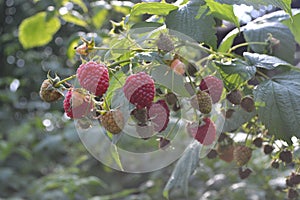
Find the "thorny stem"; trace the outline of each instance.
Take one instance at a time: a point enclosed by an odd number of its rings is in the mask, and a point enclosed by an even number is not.
[[[55,87],[59,87],[59,86],[67,81],[71,80],[72,79],[76,78],[76,74],[74,75],[73,75],[62,80],[58,82],[53,86]]]
[[[265,42],[245,42],[247,43],[242,43],[234,46],[229,49],[227,53],[230,53],[235,50],[241,47],[250,45],[254,44],[259,45],[265,45],[263,46],[269,45]]]
[[[180,119],[179,117],[172,128],[165,137],[166,138],[168,138],[172,133],[175,129],[175,128],[177,125]]]
[[[269,77],[265,74],[260,71],[256,71],[258,74],[267,79],[270,79],[270,77]]]
[[[123,63],[129,62],[132,60],[128,59],[125,59],[127,60],[123,60],[115,62],[109,65],[108,68],[114,67],[119,65]]]
[[[123,85],[122,82],[117,78],[119,77],[116,77],[113,71],[111,71],[113,70],[108,67],[108,69],[111,73],[112,75],[118,82],[121,86]]]
[[[149,51],[153,51],[157,49],[149,49],[139,48],[129,49],[131,48],[127,49],[123,48],[125,49],[116,49],[104,47],[93,47],[93,50],[125,50],[129,51],[127,50],[142,52],[151,50]]]
[[[186,40],[185,45],[189,45],[190,46],[201,50],[209,54],[215,54],[216,52],[211,49],[208,48],[203,45],[205,44],[201,43],[199,44],[187,41]]]

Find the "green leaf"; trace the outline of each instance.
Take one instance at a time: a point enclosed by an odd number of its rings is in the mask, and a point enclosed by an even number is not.
[[[279,66],[290,66],[292,65],[276,57],[267,55],[265,54],[261,54],[245,52],[243,55],[248,62],[249,63],[254,66],[258,68],[262,68],[266,69],[271,70]]]
[[[294,62],[294,56],[296,45],[293,35],[289,29],[281,23],[277,22],[266,22],[258,20],[257,21],[251,22],[246,25],[244,29],[244,36],[247,42],[265,42],[268,38],[270,33],[274,39],[281,41],[273,48],[272,56],[273,55],[286,61],[292,63]],[[263,45],[258,45],[252,44],[250,46],[253,51],[257,53],[265,53],[267,47]]]
[[[281,10],[279,11],[273,12],[269,14],[267,14],[263,16],[258,18],[252,22],[247,25],[240,28],[240,31],[238,28],[234,29],[227,34],[223,39],[219,47],[219,51],[222,52],[227,52],[230,48],[233,43],[235,37],[238,36],[239,33],[244,31],[245,28],[250,29],[252,29],[256,27],[256,24],[264,24],[274,22],[274,23],[278,23],[284,20],[289,20],[290,18],[290,16],[283,11]],[[300,11],[299,9],[294,9],[293,12],[294,14],[298,14]],[[259,34],[258,32],[257,35]],[[281,53],[276,53],[279,54]]]
[[[162,3],[154,2],[147,3],[143,2],[144,3],[139,3],[133,6],[132,11],[131,9],[130,15],[131,17],[144,14],[161,15],[163,15],[164,16],[169,14],[169,12],[174,10],[178,9],[178,7],[174,5],[166,3]]]
[[[100,9],[92,18],[93,25],[98,29],[101,28],[101,27],[106,20],[106,16],[108,15],[109,11],[106,9]]]
[[[110,149],[111,154],[114,160],[119,168],[120,171],[124,171],[121,160],[119,154],[117,146],[113,144],[111,144]]]
[[[236,88],[245,82],[249,80],[255,75],[256,71],[256,67],[250,65],[246,62],[242,60],[238,59],[233,59],[233,60],[226,62],[222,62],[216,61],[214,62],[219,68],[220,75],[222,76],[224,85],[228,90],[232,90]]]
[[[300,21],[300,14],[296,14],[298,15],[293,16],[293,20],[289,19],[283,21],[282,23],[288,27],[289,27],[290,30],[294,36],[296,41],[297,41],[298,44],[300,44],[300,25],[299,27]]]
[[[113,96],[117,93],[118,95],[119,89],[120,91],[125,82],[126,77],[124,73],[121,71],[116,72],[118,73],[114,73],[110,80],[110,84],[107,92],[106,93],[106,101],[110,104],[112,104]],[[114,106],[113,108],[120,106],[120,104],[124,99],[121,99],[120,95],[119,98],[117,98],[119,102],[115,102],[116,100],[115,98],[114,101]],[[119,103],[119,104],[116,105],[115,103]]]
[[[268,129],[270,134],[276,135],[274,136],[279,139],[283,139],[290,143],[290,138],[294,135],[299,137],[300,131],[300,106],[299,102],[300,96],[300,72],[294,71],[290,71],[275,76],[270,79],[265,81],[258,85],[254,92],[255,100],[257,102],[263,102],[265,106],[258,107],[258,114],[259,118],[265,125]]]
[[[183,97],[190,97],[190,95],[186,89],[184,85],[184,77],[179,75],[178,75],[171,70],[171,68],[165,65],[159,65],[152,68],[151,75],[154,79],[156,83],[166,87],[170,89],[177,94]]]
[[[67,22],[72,23],[79,26],[86,27],[88,25],[84,18],[83,17],[79,12],[73,10],[73,11],[67,13],[61,16],[63,20],[64,19]]]
[[[182,156],[177,162],[175,167],[170,178],[169,179],[163,191],[163,196],[166,198],[170,197],[169,196],[169,191],[173,188],[178,186],[182,188],[184,192],[185,195],[187,195],[188,189],[188,184],[189,178],[196,168],[198,166],[200,149],[201,145],[198,141],[194,141],[186,148]]]
[[[255,8],[259,8],[259,6],[264,5],[271,5],[282,9],[290,15],[292,15],[291,10],[291,1],[293,0],[250,0],[252,1],[246,0],[215,0],[220,3],[233,5],[234,4],[239,4],[237,5],[243,4],[255,7]]]
[[[163,25],[162,23],[154,22],[138,22],[131,26],[131,29],[145,28],[152,27],[157,28],[163,26]]]
[[[72,3],[73,1],[73,3],[78,5],[83,11],[83,12],[87,13],[85,12],[88,12],[88,10],[84,2],[85,1],[79,0],[71,0]],[[65,1],[68,2],[68,0]]]
[[[219,52],[227,52],[231,47],[235,38],[240,32],[238,28],[231,30],[225,37],[224,37],[219,46],[218,49]]]
[[[59,29],[61,25],[59,20],[56,16],[46,21],[47,12],[40,12],[26,19],[24,19],[20,25],[19,30],[19,40],[24,48],[28,49],[29,48],[41,46],[45,45],[51,41],[53,37],[53,36]]]
[[[165,21],[167,28],[180,32],[189,36],[199,42],[203,42],[215,48],[216,48],[217,41],[216,34],[215,36],[216,31],[214,27],[215,23],[213,16],[203,13],[200,18],[197,18],[199,9],[201,6],[205,6],[204,0],[193,0],[195,1],[190,1],[186,4],[182,6],[177,10],[172,11],[167,16]]]
[[[239,26],[239,21],[235,14],[234,13],[233,9],[233,5],[223,4],[217,2],[213,0],[205,0],[207,5],[209,8],[211,13],[216,17],[220,19],[226,20],[231,22],[235,24],[238,28]]]

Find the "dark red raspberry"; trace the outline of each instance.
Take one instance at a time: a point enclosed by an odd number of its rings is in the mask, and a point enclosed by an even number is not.
[[[222,94],[223,88],[223,84],[222,80],[221,80],[214,76],[208,76],[203,79],[202,80],[199,86],[200,90],[207,92],[211,97],[213,103],[217,103],[219,101]]]
[[[263,139],[260,137],[256,137],[252,142],[256,147],[261,148],[263,144]]]
[[[213,159],[217,157],[218,155],[217,151],[214,149],[211,150],[211,152],[210,150],[206,156],[208,159]]]
[[[271,167],[275,169],[278,169],[279,167],[280,166],[278,161],[277,160],[273,160],[271,164]]]
[[[289,199],[296,199],[300,196],[299,195],[297,191],[298,190],[292,189],[294,188],[289,188],[288,191],[287,195]]]
[[[238,90],[236,90],[238,89],[234,90],[229,93],[228,93],[226,97],[229,102],[233,104],[238,105],[241,103],[242,97],[242,93]]]
[[[144,72],[139,72],[139,73],[131,75],[127,78],[124,86],[123,89],[125,96],[129,101],[131,103],[137,106],[137,108],[142,108],[151,105],[152,102],[154,98],[155,92],[155,88],[153,79],[150,76]]]
[[[293,155],[291,151],[287,150],[284,150],[280,152],[279,155],[279,159],[284,162],[287,163],[287,164],[292,162],[293,160]]]
[[[247,112],[253,112],[255,109],[255,103],[252,97],[248,96],[247,96],[243,98],[242,97],[241,103],[240,101],[241,108],[245,110]]]
[[[299,174],[292,172],[292,173],[289,178],[290,182],[292,185],[296,185],[300,184],[300,174]]]
[[[103,64],[92,61],[89,61],[89,62],[81,64],[77,70],[77,77],[79,82],[82,87],[89,91],[97,96],[101,96],[107,91],[109,84],[109,76],[107,67]]]
[[[267,145],[264,145],[263,150],[266,155],[269,154],[271,154],[274,149],[275,148],[271,145],[269,144],[265,144]]]
[[[147,108],[144,108],[138,109],[137,108],[135,109],[131,112],[131,116],[133,116],[133,118],[137,123],[139,125],[146,125],[149,119],[148,116],[147,112]]]
[[[63,103],[64,109],[68,117],[73,118],[80,118],[86,116],[92,110],[93,106],[93,104],[90,99],[88,95],[83,94],[80,90],[78,90],[72,89],[68,91],[66,95]]]
[[[165,130],[166,129],[169,122],[169,119],[170,111],[165,101],[166,100],[158,100],[158,101],[154,103],[150,106],[148,108],[148,116],[152,123],[154,127],[154,131],[159,132],[161,132]]]
[[[241,179],[245,179],[249,177],[249,176],[252,172],[252,170],[248,168],[244,169],[241,167],[239,169],[239,175]]]
[[[216,128],[214,122],[209,118],[204,118],[203,121],[204,124],[202,125],[198,125],[200,124],[195,122],[187,124],[187,129],[188,133],[192,136],[203,145],[209,145],[213,143],[216,139]]]

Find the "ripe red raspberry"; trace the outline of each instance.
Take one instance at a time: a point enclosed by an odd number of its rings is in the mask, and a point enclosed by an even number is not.
[[[92,110],[93,106],[93,105],[89,97],[78,90],[76,90],[72,89],[68,91],[66,95],[63,103],[64,109],[68,117],[73,118],[80,118],[85,116]]]
[[[203,79],[202,80],[199,86],[200,90],[203,91],[207,92],[211,97],[213,103],[217,103],[219,101],[222,94],[223,88],[223,84],[222,80],[221,80],[214,76],[208,76]]]
[[[82,87],[89,91],[97,96],[101,96],[107,91],[109,84],[109,76],[107,67],[103,64],[100,64],[93,61],[89,61],[89,62],[81,64],[77,70],[77,77],[79,82]]]
[[[246,164],[250,159],[252,155],[252,149],[250,149],[250,148],[243,145],[237,145],[239,146],[235,146],[233,154],[234,156],[234,158],[238,166],[242,166]]]
[[[216,128],[214,122],[209,118],[204,118],[203,121],[206,124],[200,125],[197,123],[196,122],[190,123],[187,126],[187,130],[189,134],[190,134],[198,141],[202,144],[205,145],[209,145],[213,143],[216,139]]]
[[[144,72],[139,72],[139,73],[131,75],[127,78],[124,86],[123,89],[125,96],[129,101],[131,103],[137,106],[137,108],[142,108],[150,105],[152,102],[154,98],[155,92],[155,88],[153,79],[147,74]]]
[[[100,117],[101,123],[105,129],[113,134],[117,134],[121,132],[124,127],[124,118],[122,112],[119,110],[112,110],[105,113],[105,114]]]
[[[165,130],[166,129],[169,122],[169,119],[170,111],[165,101],[166,100],[158,100],[158,101],[154,103],[150,106],[148,108],[148,114],[149,118],[153,124],[154,128],[154,131],[159,132],[161,132]]]

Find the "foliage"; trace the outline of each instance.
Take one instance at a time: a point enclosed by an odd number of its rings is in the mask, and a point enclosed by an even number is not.
[[[2,65],[0,79],[0,98],[1,104],[0,119],[2,128],[0,138],[0,197],[6,199],[157,199],[167,198],[172,199],[221,199],[271,199],[283,199],[286,194],[276,191],[290,188],[285,185],[285,177],[290,175],[293,170],[299,172],[299,130],[300,106],[298,102],[300,81],[299,70],[295,65],[295,54],[299,39],[300,10],[290,8],[291,0],[246,1],[206,0],[195,0],[172,4],[164,2],[98,1],[88,2],[79,0],[65,1],[29,1],[6,1],[4,6],[6,17],[1,19],[4,25],[0,30],[1,57]],[[191,60],[182,60],[185,64],[196,65],[200,68],[194,82],[199,82],[202,76],[210,74],[218,74],[223,81],[225,88],[219,105],[224,113],[230,109],[234,110],[233,115],[225,119],[225,123],[220,132],[224,132],[237,143],[241,142],[255,149],[251,160],[246,166],[256,172],[245,180],[239,179],[236,163],[226,163],[218,158],[211,160],[203,156],[211,148],[199,150],[201,145],[197,142],[191,143],[176,164],[157,171],[145,174],[126,174],[106,167],[89,155],[80,141],[73,124],[63,113],[62,100],[52,104],[42,102],[38,94],[39,88],[48,71],[56,72],[60,77],[68,77],[74,73],[82,60],[73,49],[85,43],[79,38],[94,39],[97,48],[83,59],[99,58],[117,72],[113,75],[107,95],[107,106],[117,107],[121,102],[116,99],[130,66],[137,70],[146,63],[155,63],[149,72],[161,89],[170,89],[182,98],[190,98],[185,86],[186,79],[173,73],[165,65],[167,61],[174,59],[172,53],[158,52],[151,44],[149,49],[143,48],[144,42],[157,38],[166,28],[171,29],[170,36],[176,31],[190,37],[188,45],[201,52],[195,63],[189,63]],[[238,18],[233,11],[233,4],[246,4],[258,8],[262,5],[270,5],[282,9],[260,17],[244,25],[239,24]],[[230,104],[226,99],[226,94],[235,89],[241,90],[244,96],[252,96],[255,101],[255,110],[249,113],[243,110],[241,106]],[[238,27],[230,32],[217,45],[216,20],[226,20]],[[264,145],[269,144],[276,147],[272,154],[262,156],[263,152],[251,143],[256,136],[263,138]],[[141,149],[145,146],[115,137],[108,135],[113,142],[129,146],[134,149]],[[284,148],[293,152],[293,163],[280,162],[280,153]],[[277,160],[280,164],[279,169],[270,169],[270,163]],[[113,152],[114,160],[123,169],[117,152]],[[192,60],[193,50],[176,47],[178,51],[189,52]],[[246,42],[235,42],[242,33]],[[241,55],[237,51],[242,47],[248,47]],[[150,32],[138,32],[141,27]],[[123,36],[138,36],[129,39]],[[205,73],[201,69],[208,69]]]

